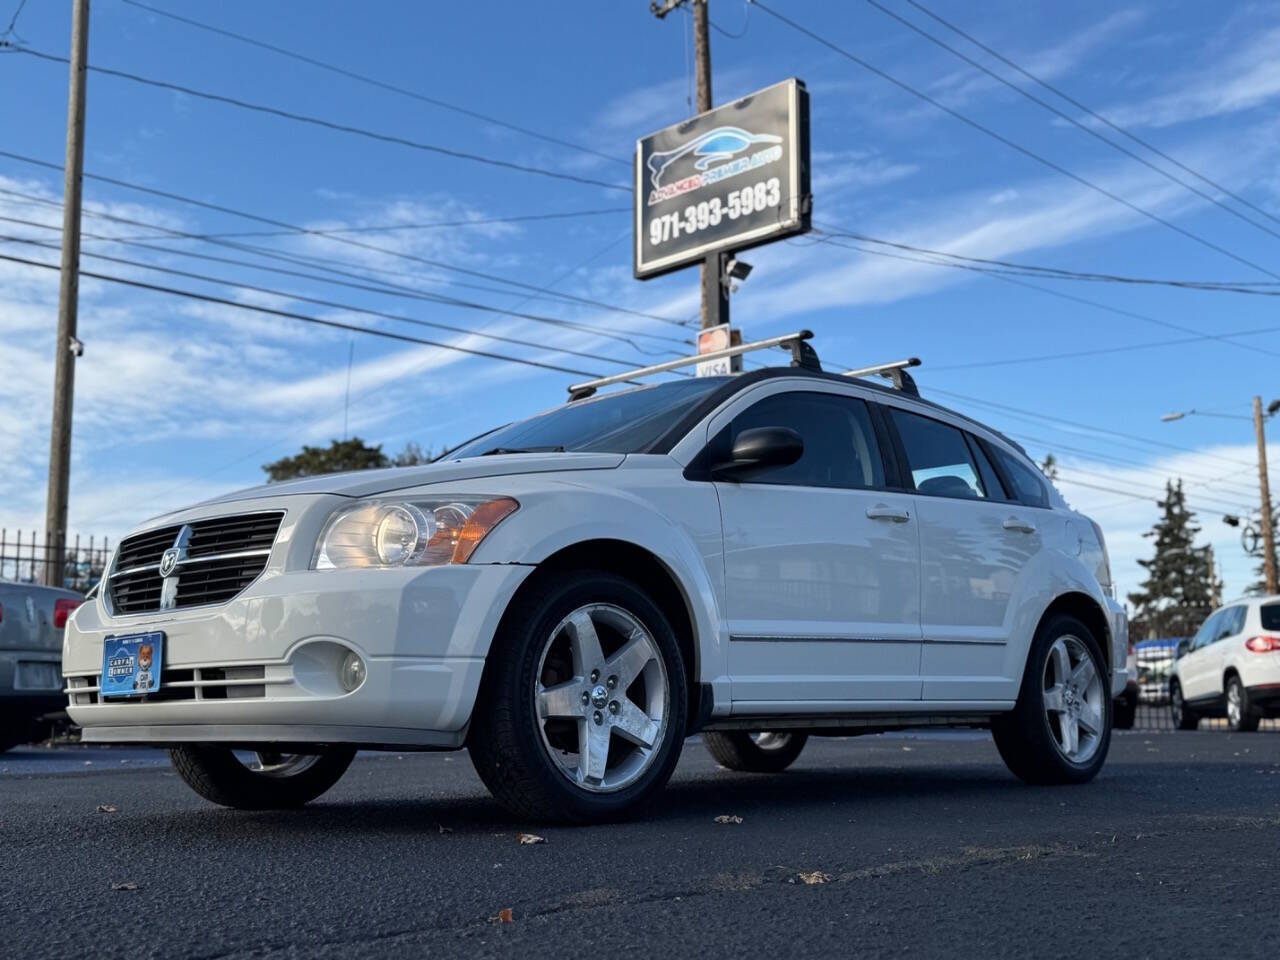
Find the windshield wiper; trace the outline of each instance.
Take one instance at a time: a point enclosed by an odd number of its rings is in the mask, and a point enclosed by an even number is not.
[[[554,446],[539,446],[515,448],[516,447],[495,447],[484,452],[481,456],[513,454],[538,453],[556,453],[565,452],[564,447],[559,445]]]

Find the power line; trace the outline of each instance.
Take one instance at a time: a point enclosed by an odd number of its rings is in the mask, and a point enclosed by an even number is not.
[[[836,53],[978,131],[1069,179],[1086,187],[1140,215],[1206,247],[1275,279],[1280,279],[1280,275],[1262,266],[1244,258],[1156,214],[1081,176],[950,107],[926,93],[899,79],[776,11],[758,0],[751,1],[771,16]]]
[[[620,213],[631,213],[631,207],[613,207],[600,209],[493,217],[391,224],[384,224],[325,228],[327,236],[363,233],[379,233],[426,230],[457,227],[465,228],[517,223],[581,218]],[[294,230],[259,230],[209,233],[194,235],[193,239],[271,238],[296,235]],[[154,236],[139,236],[120,239],[140,240],[163,239]]]
[[[997,259],[976,257],[936,250],[878,238],[851,231],[834,232],[824,229],[825,235],[842,237],[894,248],[1013,272],[1017,275],[1030,276],[1046,279],[1057,279],[1137,285],[1160,286],[1216,292],[1231,292],[1255,295],[1280,296],[1280,290],[1262,289],[1276,285],[1269,282],[1252,282],[1210,281],[1139,277],[1035,265]]]
[[[946,267],[968,271],[1038,291],[1053,296],[1091,306],[1119,315],[1133,318],[1159,326],[1213,339],[1244,350],[1279,357],[1280,353],[1260,346],[1236,343],[1225,335],[1211,334],[1170,321],[1127,310],[1053,290],[1015,278],[1019,276],[1040,276],[1036,274],[1014,273],[1009,271],[946,259],[931,259],[840,243],[836,235],[827,234],[820,242],[866,254],[939,267]]]
[[[1217,206],[1229,214],[1280,240],[1280,233],[1232,208],[1217,198],[1195,186],[1177,177],[1126,147],[1114,141],[1062,110],[1015,84],[949,44],[912,23],[877,0],[864,0],[870,5],[936,45],[952,54],[988,76],[1091,136],[1197,196]],[[918,4],[912,4],[924,12],[930,13]]]
[[[134,0],[122,0],[127,4],[207,32],[217,34],[363,83],[537,139],[615,163],[630,166],[631,161],[525,127],[385,81],[273,44],[196,20]]]
[[[1280,218],[1256,205],[1182,162],[1085,105],[1062,90],[1025,69],[1010,59],[943,18],[916,0],[905,1],[1016,71],[1116,132],[1255,212],[1279,224]]]
[[[1062,482],[1072,484],[1076,486],[1112,493],[1159,505],[1160,500],[1148,495],[1139,494],[1118,488],[1063,478]],[[1235,516],[1237,513],[1227,513],[1223,511],[1196,504],[1193,512],[1202,513],[1207,513],[1222,517]]]
[[[25,7],[27,0],[20,0],[16,8],[6,29],[0,34],[0,38],[12,36],[19,36],[16,32],[17,23]]]
[[[112,275],[80,270],[81,276],[131,287],[314,324],[398,341],[418,344],[470,355],[549,370],[577,376],[600,377],[599,373],[574,369],[530,359],[517,357],[414,337],[389,331],[366,327],[233,300],[208,294],[164,286]],[[58,265],[0,253],[0,260],[51,270],[59,270]]]
[[[629,193],[633,190],[631,186],[613,183],[593,178],[500,159],[347,124],[207,91],[111,68],[89,65],[89,71],[159,89],[182,93],[189,96],[279,118],[430,153],[545,177]],[[50,62],[68,64],[68,58],[46,53],[27,47],[16,47],[0,41],[0,47]]]
[[[372,281],[373,285],[333,279],[325,276],[285,269],[233,258],[193,252],[171,247],[85,232],[86,238],[102,242],[117,243],[159,253],[236,266],[281,275],[289,276],[386,295],[493,313],[585,332],[627,344],[641,354],[653,356],[654,352],[643,348],[630,337],[608,328],[503,308],[428,292],[398,284],[390,284],[383,281]],[[15,217],[0,216],[0,220],[55,231],[55,226]],[[14,191],[0,189],[0,194],[16,195],[33,202],[57,206],[55,202]],[[85,210],[85,216],[110,220],[125,220],[136,225],[138,221],[115,217],[102,211]],[[309,267],[305,261],[283,255],[274,256],[265,251],[256,255]],[[366,280],[360,274],[332,268],[314,267],[323,271],[358,280]],[[687,341],[637,331],[633,334],[683,344]],[[510,291],[483,288],[508,296]],[[156,224],[155,229],[169,229]],[[238,250],[240,245],[228,245]]]
[[[81,256],[94,259],[228,287],[341,310],[351,313],[376,317],[478,337],[546,351],[630,366],[631,361],[564,347],[550,346],[523,339],[488,333],[473,329],[374,310],[305,295],[173,268],[169,268],[141,261],[84,251]],[[0,235],[0,241],[25,244],[53,250],[59,249],[59,245],[30,239]]]
[[[102,175],[86,173],[85,178],[152,195],[248,220],[286,229],[296,234],[327,237],[337,243],[519,288],[549,295],[555,298],[598,308],[613,312],[651,319],[682,327],[688,326],[688,322],[624,307],[589,298],[563,293],[505,277],[479,271],[342,236],[329,236],[326,230],[307,228],[269,217]],[[59,165],[0,149],[0,156],[52,170],[63,170]],[[134,223],[143,226],[165,230],[154,225]],[[204,239],[195,234],[187,234],[191,239]]]
[[[1202,456],[1209,456],[1214,459],[1240,466],[1256,468],[1256,464],[1221,456],[1204,454],[1198,450],[1123,432],[1040,413],[944,390],[933,388],[933,392],[968,402],[1001,410],[1023,415],[1088,432],[1101,434],[1135,441],[1157,447]]]

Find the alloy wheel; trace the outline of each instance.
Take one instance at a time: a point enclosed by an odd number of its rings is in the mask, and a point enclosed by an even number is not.
[[[534,691],[534,710],[541,741],[559,772],[576,786],[591,792],[603,793],[620,791],[638,780],[654,763],[664,739],[670,708],[671,691],[665,664],[651,632],[630,612],[612,604],[590,604],[574,610],[551,631],[541,650]]]
[[[1073,635],[1058,637],[1051,647],[1045,665],[1043,695],[1045,717],[1057,747],[1063,756],[1072,763],[1085,764],[1092,758],[1102,741],[1106,703],[1104,686],[1094,661],[1083,641]]]
[[[786,732],[770,731],[758,731],[750,734],[752,740],[756,746],[763,750],[769,751],[785,749],[790,743],[792,739],[792,734]]]
[[[1227,685],[1226,701],[1227,718],[1230,726],[1234,729],[1240,728],[1243,714],[1242,692],[1238,681],[1233,680]]]
[[[279,778],[294,776],[312,767],[319,758],[320,754],[297,754],[266,750],[258,751],[234,751],[237,760],[252,772],[268,777]]]

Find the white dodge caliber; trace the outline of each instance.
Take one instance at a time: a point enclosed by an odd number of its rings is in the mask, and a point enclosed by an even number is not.
[[[211,802],[242,808],[294,807],[320,796],[340,778],[358,749],[467,749],[480,776],[497,798],[522,816],[587,822],[633,812],[667,782],[687,735],[700,731],[714,759],[735,771],[781,771],[798,756],[808,737],[944,725],[990,728],[1007,767],[1028,783],[1079,783],[1095,776],[1109,751],[1112,697],[1124,689],[1128,625],[1113,593],[1104,540],[1096,524],[1069,509],[1019,448],[996,432],[902,390],[822,372],[809,364],[727,377],[686,378],[580,399],[480,436],[426,466],[323,476],[249,489],[152,520],[121,541],[98,596],[75,611],[62,653],[71,716],[88,742],[166,744],[181,778]]]

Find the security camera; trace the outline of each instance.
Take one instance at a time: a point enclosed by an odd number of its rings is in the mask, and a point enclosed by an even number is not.
[[[84,353],[84,342],[73,336],[69,338],[68,348],[75,357],[81,357]]]
[[[749,264],[731,257],[725,265],[725,271],[728,276],[738,280],[745,280],[752,271],[753,267]]]

